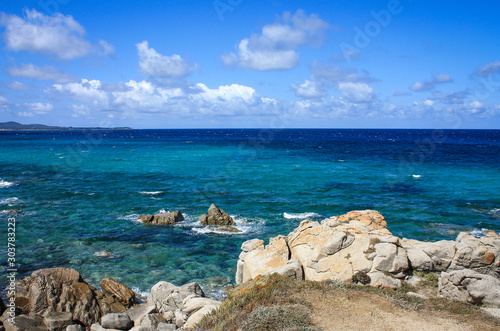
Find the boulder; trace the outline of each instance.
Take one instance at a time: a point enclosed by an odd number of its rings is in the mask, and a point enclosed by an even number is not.
[[[480,273],[476,271],[468,269],[462,269],[449,272],[443,272],[438,281],[438,294],[449,299],[476,304],[486,304],[500,307],[500,280],[492,276]]]
[[[131,329],[134,325],[134,323],[129,317],[126,313],[111,313],[102,317],[101,322],[102,323],[100,323],[102,327],[108,329],[127,330]]]
[[[154,305],[145,304],[137,306],[136,306],[132,308],[127,311],[126,312],[134,323],[134,325],[140,325],[140,322],[143,318],[145,316],[156,312],[156,306]]]
[[[184,218],[181,212],[177,210],[177,211],[161,213],[153,216],[148,214],[149,215],[139,215],[138,218],[140,220],[144,223],[146,224],[163,225],[172,225],[178,222],[180,222],[184,220]]]
[[[112,278],[104,278],[101,282],[101,288],[104,294],[115,298],[126,307],[131,307],[135,300],[135,293],[127,286],[120,283]]]
[[[411,267],[413,270],[433,272],[436,271],[446,271],[450,265],[455,254],[455,241],[444,240],[435,242],[425,242],[403,238],[401,242],[402,247],[406,250]]]
[[[206,297],[198,283],[190,283],[179,287],[167,282],[163,281],[158,283],[151,288],[151,293],[148,299],[156,306],[157,311],[163,315],[167,320],[171,319],[171,313],[184,308],[183,301],[188,296],[193,295],[201,297]]]
[[[208,211],[208,215],[204,215],[200,216],[199,220],[203,226],[211,225],[235,225],[235,223],[232,217],[223,210],[218,207],[214,204],[213,204],[209,207]]]
[[[64,331],[68,328],[67,327],[73,324],[72,317],[72,313],[70,312],[49,312],[44,318],[44,322],[48,329],[52,331]]]
[[[97,300],[95,290],[87,284],[76,270],[65,268],[54,268],[50,269],[41,269],[33,272],[31,276],[25,278],[19,286],[19,293],[26,293],[29,303],[29,312],[42,316],[46,315],[53,312],[71,312],[73,320],[88,326],[96,322],[100,319],[102,314]]]
[[[222,225],[224,226],[213,227],[209,229],[214,230],[226,232],[238,233],[243,232],[237,228],[233,226],[226,225]]]
[[[159,323],[156,329],[156,331],[173,331],[177,329],[177,326],[175,324],[167,323]]]
[[[15,317],[15,323],[11,323],[8,319],[4,321],[4,327],[6,331],[47,331],[49,330],[43,321],[42,317],[35,315],[20,315]]]
[[[257,240],[253,240],[245,242],[241,245],[243,251],[240,255],[237,266],[236,279],[236,283],[239,284],[272,271],[278,268],[286,266],[290,257],[290,251],[288,248],[286,236],[278,236],[274,238],[271,238],[268,245],[264,247],[263,241]]]
[[[82,325],[76,324],[72,325],[69,325],[66,329],[66,331],[85,331],[85,329]]]
[[[145,327],[146,327],[152,330],[156,330],[159,323],[166,322],[166,320],[161,314],[155,313],[153,314],[148,314],[144,316],[141,320],[139,325]]]
[[[221,304],[217,305],[207,305],[198,310],[189,317],[185,323],[183,327],[183,328],[188,329],[192,328],[198,323],[199,323],[204,316],[209,313],[213,310],[216,310],[220,305]]]
[[[456,252],[447,271],[466,269],[471,269],[480,273],[490,275],[500,279],[500,236],[493,231],[489,231],[485,237],[477,238],[468,233],[462,232],[457,237],[455,246]]]

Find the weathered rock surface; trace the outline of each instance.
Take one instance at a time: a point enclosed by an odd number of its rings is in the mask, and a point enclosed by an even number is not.
[[[120,283],[112,278],[104,278],[101,282],[101,288],[105,295],[111,296],[115,298],[127,308],[132,306],[135,300],[135,294],[130,288],[125,285]]]
[[[47,327],[49,330],[58,331],[64,331],[68,328],[67,327],[73,324],[72,316],[72,312],[49,312],[44,318],[44,322]]]
[[[439,295],[450,299],[477,304],[484,304],[500,306],[500,280],[492,276],[484,274],[468,269],[462,269],[449,272],[443,272],[438,282],[438,291]]]
[[[162,213],[154,215],[146,214],[148,215],[139,215],[138,217],[142,222],[146,224],[163,225],[171,225],[180,222],[184,220],[184,218],[181,212],[177,210],[178,211],[168,212]]]
[[[128,330],[134,326],[134,323],[126,313],[111,313],[102,317],[101,323],[101,326],[107,329]]]
[[[262,240],[255,239],[244,242],[241,247],[242,251],[237,264],[236,283],[240,284],[261,275],[277,272],[291,277],[317,281],[330,280],[353,281],[373,286],[393,288],[415,282],[416,278],[412,276],[414,270],[433,272],[450,272],[460,270],[469,270],[484,276],[467,277],[457,282],[457,275],[443,279],[442,295],[458,299],[478,302],[477,284],[489,284],[496,289],[480,302],[497,302],[491,297],[500,287],[493,279],[500,281],[500,236],[493,231],[488,232],[486,236],[477,238],[467,233],[460,233],[455,241],[445,240],[434,242],[425,242],[395,237],[387,228],[387,224],[383,216],[377,211],[366,210],[364,211],[353,211],[346,214],[325,219],[320,223],[307,220],[301,222],[299,226],[286,237],[280,236],[270,239],[269,245],[265,246]],[[449,284],[461,284],[460,291],[448,289]],[[472,293],[464,294],[463,288],[473,288]]]
[[[220,226],[235,225],[233,218],[223,210],[218,207],[213,203],[208,210],[208,214],[205,214],[199,217],[201,224],[205,226],[210,225],[216,225]]]
[[[102,314],[96,296],[95,290],[87,284],[76,270],[65,268],[54,268],[50,269],[41,269],[33,272],[31,276],[27,277],[20,283],[18,291],[22,297],[24,294],[29,302],[28,310],[32,313],[41,316],[45,316],[50,313],[57,312],[70,312],[73,320],[89,326],[99,320]]]
[[[173,325],[179,328],[188,328],[194,326],[204,315],[220,306],[220,302],[206,298],[201,288],[198,283],[190,283],[179,287],[167,282],[160,282],[152,287],[151,293],[148,297],[148,304],[154,304],[161,318],[157,318],[151,314],[146,315],[139,325],[154,328],[158,330],[163,329],[168,330],[172,329]]]

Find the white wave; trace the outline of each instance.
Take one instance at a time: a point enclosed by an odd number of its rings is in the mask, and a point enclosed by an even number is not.
[[[8,204],[6,205],[12,206],[16,204],[20,203],[21,200],[16,197],[11,197],[13,198],[5,198],[0,200],[0,205],[3,205]]]
[[[137,287],[131,287],[132,291],[138,294],[144,298],[148,298],[146,297],[152,292],[144,291],[141,290]]]
[[[14,183],[3,180],[0,180],[0,188],[5,188],[10,187],[14,185]]]
[[[138,218],[139,214],[130,214],[128,215],[122,215],[117,218],[117,219],[131,221],[137,223],[143,223],[142,220],[141,220]]]
[[[260,227],[266,222],[261,219],[250,220],[246,218],[234,215],[230,215],[233,219],[235,223],[234,227],[242,232],[235,232],[221,231],[217,229],[217,227],[206,226],[202,226],[200,222],[190,223],[195,226],[192,227],[192,232],[196,234],[205,234],[212,233],[224,235],[239,235],[253,233],[258,232]]]
[[[166,210],[162,208],[163,209],[161,209],[156,213],[159,214],[167,213],[167,211]]]
[[[289,219],[302,219],[313,218],[317,218],[321,217],[321,215],[316,213],[311,212],[297,213],[292,213],[284,212],[283,214],[284,218]]]
[[[413,174],[412,177],[415,178],[420,178],[423,176],[421,175],[417,175]]]
[[[473,229],[473,230],[469,232],[472,235],[478,238],[480,238],[486,235],[486,232],[489,230],[485,228],[480,229],[482,230],[477,229]]]
[[[163,193],[163,191],[141,191],[138,193],[145,195],[157,195]]]
[[[493,215],[500,214],[500,208],[496,208],[491,210],[490,209],[489,214],[495,214]]]

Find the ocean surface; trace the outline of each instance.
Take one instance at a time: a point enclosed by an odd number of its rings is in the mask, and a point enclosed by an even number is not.
[[[3,226],[2,234],[1,283],[6,285],[7,253],[7,218],[16,217],[16,257],[20,279],[39,268],[66,267],[77,269],[87,281],[97,286],[103,277],[112,277],[139,291],[146,292],[158,281],[165,280],[179,285],[197,280],[213,296],[219,295],[221,287],[233,282],[241,243],[252,238],[268,239],[279,234],[288,234],[306,218],[317,220],[354,210],[375,209],[383,213],[394,235],[422,240],[454,239],[461,230],[480,236],[484,229],[500,231],[500,130],[257,130],[237,130],[125,130],[0,132],[0,216]],[[235,218],[240,234],[218,233],[202,227],[196,219],[207,210],[213,202]],[[156,213],[162,211],[180,210],[187,220],[172,227],[147,226],[137,221],[137,214]],[[111,256],[99,256],[102,251],[110,252]]]

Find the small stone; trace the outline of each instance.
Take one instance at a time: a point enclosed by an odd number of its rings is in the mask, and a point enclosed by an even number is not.
[[[134,326],[134,322],[132,322],[132,321],[126,313],[111,313],[102,317],[101,322],[102,327],[109,329],[128,330]]]

